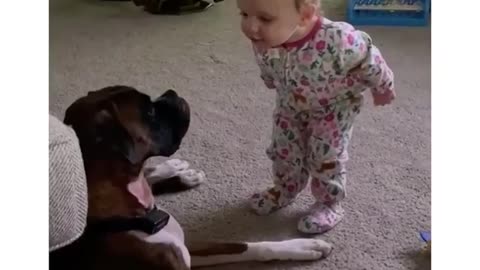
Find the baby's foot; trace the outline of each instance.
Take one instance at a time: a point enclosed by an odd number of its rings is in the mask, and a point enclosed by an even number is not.
[[[336,204],[328,205],[321,203],[316,203],[313,207],[310,214],[300,219],[298,223],[298,230],[304,233],[313,234],[321,234],[326,232],[330,230],[334,227],[343,219],[344,215],[344,211],[340,204]]]
[[[280,187],[276,186],[260,193],[256,193],[251,197],[249,202],[250,206],[255,213],[259,215],[267,215],[272,213],[279,209],[284,207],[291,203],[296,197],[291,198],[287,198],[285,195],[286,191]]]

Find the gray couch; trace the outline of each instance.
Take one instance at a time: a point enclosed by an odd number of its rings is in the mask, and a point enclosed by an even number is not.
[[[87,208],[87,191],[84,167],[78,140],[73,130],[55,117],[50,114],[49,125],[49,231],[49,245],[50,251],[52,251],[65,246],[76,240],[83,232],[86,224]]]

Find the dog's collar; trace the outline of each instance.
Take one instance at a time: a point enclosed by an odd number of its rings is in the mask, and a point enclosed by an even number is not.
[[[141,231],[145,233],[150,235],[154,234],[158,232],[166,226],[170,218],[169,214],[161,210],[154,206],[154,208],[148,211],[144,216],[134,217],[113,217],[102,219],[98,219],[94,221],[88,223],[85,231],[89,233],[116,233],[130,231]]]

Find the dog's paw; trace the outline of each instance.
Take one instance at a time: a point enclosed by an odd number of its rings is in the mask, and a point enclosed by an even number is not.
[[[297,261],[308,260],[317,260],[328,257],[331,253],[333,249],[332,245],[320,239],[294,239],[278,242],[268,242],[258,243],[259,254],[261,254],[261,260],[267,261],[272,260],[293,260]]]
[[[182,160],[178,159],[171,159],[159,164],[154,165],[147,168],[145,168],[145,174],[146,178],[150,181],[155,182],[155,180],[161,180],[171,178],[177,176],[187,171],[190,165],[187,161]]]
[[[178,177],[179,177],[182,184],[189,187],[194,187],[199,185],[205,181],[206,177],[205,173],[203,171],[199,171],[191,169],[190,169],[179,172]]]
[[[172,173],[177,174],[188,169],[190,165],[189,164],[188,162],[183,160],[177,159],[172,159],[164,162],[162,165],[168,168],[168,170],[172,171]],[[177,175],[172,175],[175,176]]]
[[[331,253],[333,249],[333,245],[324,241],[320,239],[294,239],[283,242],[287,247],[288,245],[288,249],[291,249],[292,253],[291,252],[292,259],[298,259],[313,260],[328,257]]]

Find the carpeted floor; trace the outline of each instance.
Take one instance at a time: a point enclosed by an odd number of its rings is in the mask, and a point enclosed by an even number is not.
[[[62,119],[65,108],[78,97],[88,91],[115,84],[129,84],[156,97],[166,89],[173,88],[190,101],[193,113],[191,129],[178,156],[188,160],[196,167],[206,170],[208,182],[197,189],[178,195],[159,198],[160,203],[172,210],[191,238],[247,240],[277,240],[297,236],[295,224],[312,200],[307,190],[293,206],[269,217],[256,217],[245,208],[244,201],[253,191],[267,186],[270,182],[270,163],[263,152],[269,141],[274,93],[263,87],[247,43],[239,32],[237,12],[234,1],[226,1],[206,13],[175,17],[152,16],[143,12],[130,3],[104,2],[93,0],[51,0],[50,49],[50,111]],[[399,97],[394,106],[375,109],[369,97],[367,107],[358,120],[350,150],[348,197],[346,201],[347,218],[337,228],[323,237],[335,244],[336,248],[332,256],[322,262],[308,263],[283,263],[227,265],[215,269],[348,269],[356,270],[423,269],[428,266],[418,262],[415,254],[422,244],[418,238],[418,230],[430,228],[430,28],[392,28],[368,27],[367,30],[381,49],[396,74],[396,84]],[[332,0],[326,4],[326,14],[333,19],[341,18],[341,9]]]

